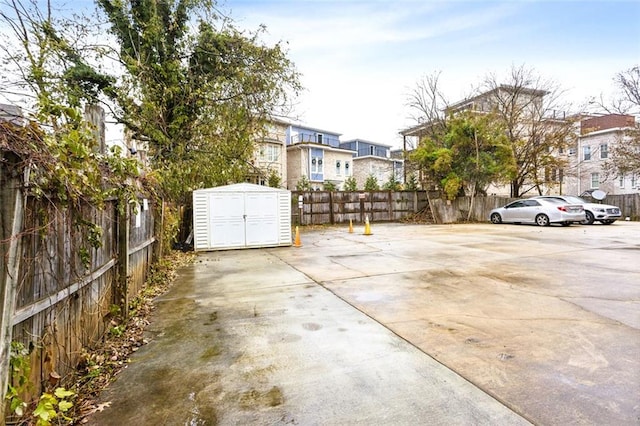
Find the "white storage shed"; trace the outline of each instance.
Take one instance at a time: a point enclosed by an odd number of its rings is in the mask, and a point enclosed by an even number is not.
[[[265,247],[288,246],[292,245],[291,224],[291,191],[246,183],[242,183],[193,191],[193,221],[194,251]]]

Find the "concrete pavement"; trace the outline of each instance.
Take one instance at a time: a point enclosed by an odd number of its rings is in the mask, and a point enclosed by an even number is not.
[[[90,424],[327,424],[528,424],[640,424],[640,224],[622,222],[610,226],[548,227],[485,224],[433,226],[372,223],[373,235],[364,236],[360,228],[350,235],[345,228],[302,229],[302,247],[203,253],[194,265],[181,269],[177,284],[157,302],[158,307],[149,331],[152,341],[133,355],[131,364],[101,398],[111,406],[90,418]]]

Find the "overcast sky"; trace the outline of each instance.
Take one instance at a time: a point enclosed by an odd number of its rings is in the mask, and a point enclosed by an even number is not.
[[[411,112],[406,106],[408,94],[424,76],[440,72],[440,87],[450,102],[456,102],[471,94],[489,73],[506,74],[513,66],[531,69],[544,80],[552,80],[566,91],[566,101],[574,104],[573,113],[591,97],[612,95],[614,74],[640,64],[640,1],[588,1],[513,0],[509,1],[415,0],[218,0],[218,8],[234,20],[236,27],[254,31],[263,23],[268,30],[262,40],[268,44],[283,41],[289,56],[302,76],[302,83],[306,89],[296,104],[295,116],[309,126],[343,134],[341,140],[360,138],[397,147],[402,146],[399,131],[416,124],[409,119]],[[93,0],[52,0],[55,8],[68,11],[93,9]]]
[[[435,1],[405,0],[385,1],[363,0],[227,0],[219,5],[229,13],[238,27],[255,30],[260,23],[267,26],[269,42],[280,40],[288,43],[289,57],[302,74],[302,82],[306,89],[295,110],[306,125],[342,133],[342,140],[361,138],[400,147],[401,141],[398,131],[414,124],[406,104],[408,94],[423,76],[439,72],[442,89],[450,102],[461,100],[490,73],[505,74],[513,65],[531,68],[544,79],[551,79],[567,91],[567,100],[578,106],[592,96],[612,94],[614,74],[640,64],[640,1]]]

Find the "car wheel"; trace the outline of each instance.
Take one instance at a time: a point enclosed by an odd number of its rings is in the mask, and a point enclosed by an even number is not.
[[[543,214],[538,214],[540,215],[536,216],[535,221],[538,226],[548,226],[550,223],[549,218],[548,216]]]
[[[602,220],[601,223],[605,225],[609,225],[615,222],[615,220],[610,220],[611,219],[607,220]]]
[[[585,211],[586,220],[582,221],[581,220],[581,224],[586,225],[590,225],[594,223],[594,218],[593,214],[589,211]]]
[[[502,223],[502,219],[499,213],[493,213],[492,215],[491,213],[490,221],[494,224],[498,224]]]

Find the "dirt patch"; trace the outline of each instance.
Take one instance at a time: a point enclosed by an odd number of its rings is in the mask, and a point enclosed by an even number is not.
[[[284,398],[282,392],[279,387],[275,386],[268,391],[262,392],[252,389],[241,394],[240,395],[239,400],[241,407],[248,409],[252,409],[257,406],[274,407],[284,404]]]

